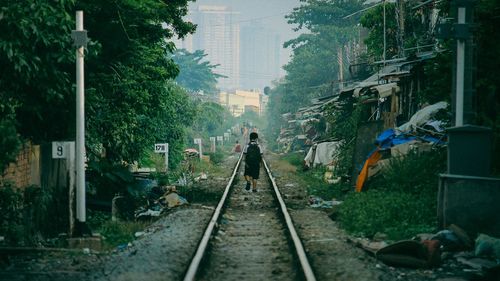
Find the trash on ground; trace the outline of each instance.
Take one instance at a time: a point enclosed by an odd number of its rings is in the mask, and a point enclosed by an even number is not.
[[[178,194],[175,186],[173,186],[158,200],[166,202],[166,204],[168,208],[172,208],[178,206],[189,203],[187,201],[187,200]]]
[[[462,257],[458,257],[456,260],[461,263],[466,265],[474,269],[480,270],[489,269],[494,267],[497,266],[497,263],[488,259],[478,258],[477,257],[468,259],[469,258]]]
[[[224,213],[222,217],[227,220],[234,221],[235,219],[235,217],[234,216],[227,213]]]
[[[200,176],[194,178],[194,179],[195,182],[199,182],[201,180],[207,180],[208,178],[207,174],[203,172],[199,175]]]
[[[116,250],[119,252],[126,250],[128,248],[128,244],[121,244],[117,246]]]
[[[161,211],[157,211],[150,209],[144,210],[146,209],[138,209],[140,210],[136,211],[136,216],[135,214],[136,219],[142,219],[154,217],[158,217],[161,215]]]
[[[309,203],[312,208],[332,208],[337,205],[339,205],[343,202],[342,201],[338,201],[334,199],[330,200],[331,201],[326,201],[319,197],[311,195],[310,197],[309,195]]]
[[[138,231],[140,232],[135,232],[134,236],[137,238],[138,238],[145,235],[145,232],[143,231]]]
[[[459,250],[463,248],[463,246],[460,240],[456,234],[452,231],[448,229],[446,229],[440,231],[434,235],[431,239],[435,239],[440,241],[443,247],[444,252],[445,251],[455,251]]]
[[[500,260],[500,240],[499,238],[495,238],[484,234],[478,234],[480,235],[476,238],[475,249],[475,255],[478,256],[492,257],[498,260]]]
[[[437,233],[430,238],[432,239],[436,239],[440,241],[442,246],[443,251],[456,251],[469,250],[473,248],[473,242],[469,237],[466,232],[456,225],[453,224],[448,227],[448,229],[442,230]]]
[[[440,244],[438,240],[428,240],[424,243],[412,240],[403,240],[405,241],[400,241],[382,248],[376,252],[376,258],[390,266],[398,266],[414,268],[427,268],[439,265],[440,261],[440,250],[439,248]]]
[[[349,238],[348,241],[352,243],[356,246],[364,250],[369,254],[372,256],[375,256],[376,252],[381,249],[389,245],[384,241],[375,242],[365,238]]]

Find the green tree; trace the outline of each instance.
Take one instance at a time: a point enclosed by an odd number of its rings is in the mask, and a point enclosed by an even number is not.
[[[71,17],[68,13],[72,8],[74,1],[70,0],[52,1],[45,0],[27,3],[20,1],[3,1],[0,10],[0,146],[2,146],[0,157],[0,169],[7,163],[15,159],[16,152],[22,142],[29,139],[36,143],[66,138],[72,129],[64,120],[72,120],[72,116],[74,100],[72,93],[71,80],[73,68],[69,64],[73,56],[70,35],[72,23]]]
[[[178,74],[178,70],[170,55],[174,48],[173,43],[168,41],[174,36],[182,37],[195,31],[195,25],[182,19],[187,12],[188,0],[169,1],[87,0],[78,1],[70,0],[41,0],[29,4],[8,0],[0,9],[0,116],[2,121],[0,125],[2,150],[0,154],[2,164],[11,161],[19,144],[27,139],[37,143],[74,138],[75,98],[73,85],[75,52],[70,35],[74,25],[74,8],[84,10],[86,27],[92,40],[86,53],[86,110],[87,148],[91,159],[98,158],[98,147],[104,147],[108,160],[119,163],[138,159],[157,140],[168,141],[182,147],[185,127],[192,122],[194,111],[185,92],[170,81]]]
[[[192,53],[184,49],[180,49],[175,52],[172,57],[175,62],[179,67],[180,72],[175,81],[191,92],[203,92],[207,94],[214,95],[217,93],[216,83],[217,85],[217,79],[226,76],[215,73],[214,70],[219,65],[213,65],[208,61],[204,61],[204,58],[208,55],[202,50],[197,50]]]
[[[172,144],[173,148],[184,139],[184,127],[191,123],[194,112],[184,91],[170,82],[178,73],[178,69],[169,54],[175,49],[172,42],[166,41],[176,34],[181,38],[194,30],[195,26],[189,22],[185,22],[182,18],[187,12],[188,0],[172,1],[117,1],[85,0],[78,2],[78,7],[86,12],[85,28],[89,30],[89,37],[101,46],[97,56],[88,60],[86,70],[88,74],[87,109],[88,146],[95,155],[99,154],[96,148],[103,146],[108,160],[115,162],[125,161],[130,162],[138,159],[157,141],[166,141]]]
[[[369,10],[361,17],[360,22],[361,25],[369,30],[368,36],[365,40],[365,44],[367,45],[368,55],[377,60],[383,60],[384,44],[384,8],[382,4]],[[397,36],[398,28],[395,15],[396,5],[392,3],[385,3],[386,22],[385,26],[386,42],[386,59],[390,59],[398,54],[398,47]]]
[[[268,133],[275,135],[279,133],[281,114],[295,111],[300,107],[309,105],[312,98],[331,94],[337,85],[339,68],[338,63],[338,49],[355,39],[357,32],[356,22],[359,16],[345,17],[362,8],[362,1],[354,0],[349,1],[329,0],[320,1],[316,0],[304,0],[300,6],[296,8],[286,17],[289,23],[296,26],[296,31],[308,29],[296,38],[285,43],[284,47],[291,47],[293,52],[291,61],[284,67],[286,74],[285,78],[277,83],[270,92],[270,99],[268,109],[269,120]]]
[[[231,126],[233,122],[233,118],[229,111],[225,108],[217,103],[213,102],[202,102],[198,104],[196,117],[192,127],[192,137],[208,137],[222,134]]]

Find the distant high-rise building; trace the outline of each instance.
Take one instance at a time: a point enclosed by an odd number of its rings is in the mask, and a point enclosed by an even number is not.
[[[279,78],[280,74],[280,60],[281,42],[279,34],[270,29],[258,22],[253,22],[248,26],[241,27],[241,46],[240,61],[241,65],[240,70],[240,76],[241,88],[248,89],[258,89],[262,90],[265,86],[270,86],[271,81]]]
[[[206,58],[211,64],[220,65],[213,71],[228,77],[218,79],[218,87],[226,90],[239,88],[240,82],[240,28],[238,20],[239,12],[235,12],[226,6],[211,6],[200,5],[196,9],[189,12],[188,20],[190,20],[197,24],[197,29],[194,35],[186,37],[181,43],[177,43],[177,48],[184,48],[191,52],[195,50],[204,50],[207,55]]]

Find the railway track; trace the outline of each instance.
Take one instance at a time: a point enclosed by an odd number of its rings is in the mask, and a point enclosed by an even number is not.
[[[184,277],[184,281],[200,280],[316,280],[302,245],[268,165],[264,160],[258,187],[259,191],[255,193],[246,191],[243,184],[238,184],[238,172],[242,163],[241,155],[231,175],[231,177],[207,227]]]

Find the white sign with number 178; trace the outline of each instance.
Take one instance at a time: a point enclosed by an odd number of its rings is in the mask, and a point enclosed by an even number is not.
[[[166,153],[168,148],[168,144],[164,143],[158,143],[160,144],[155,144],[155,153]]]

